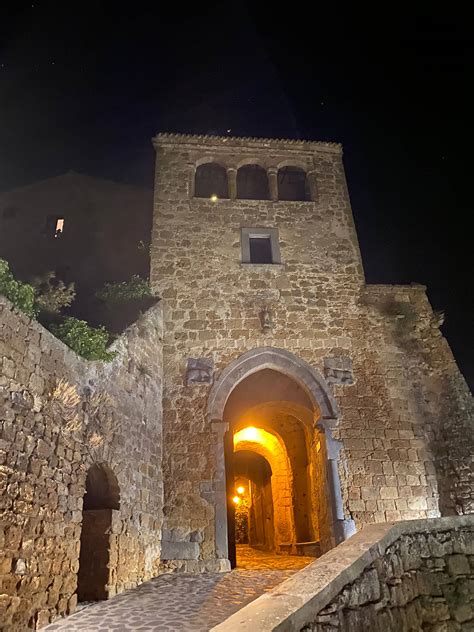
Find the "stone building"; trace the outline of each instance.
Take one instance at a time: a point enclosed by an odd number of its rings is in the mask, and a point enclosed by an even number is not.
[[[165,571],[227,570],[236,560],[236,541],[283,554],[319,555],[367,524],[474,512],[472,398],[439,327],[441,318],[431,310],[423,286],[366,285],[344,175],[341,146],[331,143],[160,134],[153,139],[157,154],[151,254],[151,286],[160,300],[114,342],[115,358],[109,363],[83,361],[36,322],[19,313],[6,299],[0,298],[0,419],[0,481],[3,514],[0,532],[0,629],[11,631],[37,628],[75,608],[76,600],[103,599]]]
[[[97,302],[91,302],[91,295],[106,282],[127,280],[135,273],[147,278],[149,271],[149,244],[152,216],[152,190],[71,172],[0,193],[0,256],[8,261],[15,274],[24,281],[53,270],[59,279],[67,283],[74,281],[78,295],[75,304],[75,312],[88,320],[100,322]]]
[[[248,518],[250,544],[283,552],[326,551],[366,523],[402,520],[473,511],[472,434],[472,398],[439,327],[441,320],[431,309],[423,286],[366,285],[344,174],[341,145],[332,143],[160,134],[153,139],[157,154],[150,282],[164,303],[163,464],[165,485],[163,556],[186,568],[210,568],[236,559],[232,501],[256,502]],[[239,486],[247,497],[235,495]]]

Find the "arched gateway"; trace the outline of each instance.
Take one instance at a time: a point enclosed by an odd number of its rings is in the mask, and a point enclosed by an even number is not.
[[[323,377],[305,361],[285,350],[272,347],[261,347],[243,354],[225,368],[211,389],[208,400],[208,417],[218,432],[215,487],[216,546],[217,557],[230,559],[235,565],[235,513],[239,516],[238,536],[258,548],[272,549],[278,553],[316,553],[330,548],[355,532],[354,522],[344,517],[338,466],[340,442],[333,439],[332,430],[337,426],[339,415],[337,404]],[[266,461],[271,477],[271,486],[256,469],[255,456]],[[242,523],[249,532],[242,536]],[[243,521],[243,507],[247,513]]]

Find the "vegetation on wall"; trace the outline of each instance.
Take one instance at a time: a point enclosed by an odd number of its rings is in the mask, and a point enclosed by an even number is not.
[[[41,312],[48,314],[59,314],[63,308],[69,307],[72,303],[76,295],[74,283],[66,285],[62,280],[56,279],[56,274],[53,270],[34,278],[31,284],[35,288],[36,296],[36,304]]]
[[[147,298],[152,296],[150,285],[148,280],[142,278],[138,275],[134,275],[127,281],[107,283],[96,293],[96,296],[104,302],[115,303],[123,302]]]
[[[103,326],[96,328],[92,327],[85,321],[70,316],[66,317],[59,323],[52,323],[53,316],[57,318],[63,308],[70,306],[75,296],[74,284],[65,285],[62,281],[56,279],[55,272],[49,272],[42,276],[35,278],[31,284],[26,283],[16,280],[11,272],[7,261],[0,259],[0,294],[4,295],[14,306],[31,318],[40,317],[42,324],[49,328],[51,332],[79,355],[89,360],[96,360],[111,361],[117,353],[107,351],[107,346],[109,342],[109,333]]]
[[[38,311],[38,307],[36,303],[36,291],[32,285],[16,280],[10,270],[8,262],[0,258],[0,294],[2,294],[17,308],[31,318],[37,317]]]
[[[86,321],[71,317],[66,317],[62,323],[58,325],[54,324],[50,326],[51,332],[79,355],[89,360],[97,360],[110,361],[115,357],[116,353],[107,351],[107,346],[109,342],[109,335],[104,326],[97,328],[91,327]]]

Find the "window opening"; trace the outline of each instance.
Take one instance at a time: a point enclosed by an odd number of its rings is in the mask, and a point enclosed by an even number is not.
[[[64,218],[59,218],[56,220],[54,237],[56,238],[62,234],[63,233],[64,225]]]
[[[250,255],[250,263],[273,263],[272,254],[271,240],[269,236],[258,236],[254,237],[252,235],[249,239]]]

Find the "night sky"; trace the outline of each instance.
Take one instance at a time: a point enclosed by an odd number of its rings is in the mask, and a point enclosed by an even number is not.
[[[118,4],[102,2],[59,3],[36,1],[2,4],[0,19],[0,191],[71,170],[151,187],[154,157],[150,139],[158,131],[242,135],[332,140],[344,143],[346,169],[367,279],[371,283],[427,283],[433,307],[446,310],[444,332],[469,383],[474,386],[473,233],[468,224],[474,208],[472,182],[474,44],[471,25],[460,13],[451,18],[446,7],[439,13],[372,14],[348,13],[340,4],[330,14],[315,3],[278,5],[249,3],[198,3],[190,10],[185,3],[170,3],[166,11],[159,2]]]

